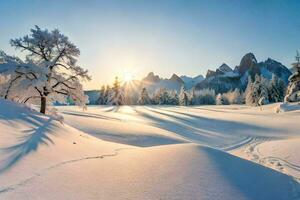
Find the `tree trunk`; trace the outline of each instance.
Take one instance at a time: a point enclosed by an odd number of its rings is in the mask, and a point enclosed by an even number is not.
[[[40,113],[41,113],[45,114],[46,112],[46,97],[44,96],[42,97],[41,98],[41,102]]]

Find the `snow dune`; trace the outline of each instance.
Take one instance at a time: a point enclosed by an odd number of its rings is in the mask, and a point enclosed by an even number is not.
[[[178,141],[173,143],[185,141],[226,149],[250,140],[252,138],[269,138],[276,139],[299,136],[299,126],[300,112],[296,111],[292,113],[274,113],[274,105],[269,105],[264,107],[262,111],[258,108],[251,108],[244,106],[212,106],[194,107],[142,106],[123,106],[116,110],[112,110],[105,107],[91,107],[85,112],[75,107],[57,107],[63,113],[67,123],[72,126],[102,139],[139,146],[144,146],[142,140],[130,142],[128,139],[140,135],[147,136],[168,137]]]
[[[297,198],[296,189],[300,189],[290,177],[280,173],[216,150],[206,147],[189,144],[183,144],[181,145],[172,145],[146,148],[144,149],[124,149],[114,156],[97,159],[82,160],[79,162],[74,162],[56,167],[41,174],[27,183],[3,194],[5,198],[10,199],[19,198],[24,195],[30,199],[223,199],[227,200],[236,199],[290,199]]]
[[[255,141],[284,141],[280,138],[293,140],[296,147],[297,129],[297,120],[300,114],[295,111],[288,113],[273,114],[270,107],[265,107],[263,111],[250,109],[242,106],[220,107],[194,107],[188,108],[174,107],[135,107],[125,106],[118,109],[111,107],[91,107],[85,112],[75,107],[59,107],[65,118],[64,126],[50,118],[10,102],[0,100],[0,128],[1,132],[0,149],[0,199],[231,199],[300,199],[300,187],[298,182],[291,176],[229,154],[226,149],[233,151],[244,150]],[[277,152],[277,156],[288,155],[292,151],[287,148],[286,152]],[[270,115],[277,124],[271,126]],[[291,122],[282,122],[288,117]],[[291,162],[298,156],[295,155]]]
[[[90,107],[85,113],[92,118],[74,116],[73,113],[83,113],[79,108],[71,107],[58,107],[64,114],[66,122],[72,126],[105,140],[138,146],[148,146],[177,143],[188,142],[205,145],[219,149],[266,166],[300,179],[299,160],[295,158],[294,152],[298,152],[299,140],[300,132],[299,134],[300,109],[296,109],[297,105],[285,106],[287,112],[280,113],[276,113],[276,109],[282,105],[278,104],[272,104],[258,108],[237,105],[225,106],[205,106],[191,107],[157,106],[123,106],[117,109],[110,107]],[[286,143],[288,138],[289,143],[294,142],[289,149],[287,144],[282,150],[285,154],[280,154],[278,158],[281,162],[265,158],[274,153],[268,147],[269,142],[274,141]],[[258,154],[255,149],[266,144],[265,153]],[[115,120],[104,120],[97,118],[93,118],[94,114],[106,118],[110,117]],[[282,164],[286,157],[289,157],[289,164]],[[149,140],[149,138],[153,138],[154,135],[156,140]],[[166,139],[167,136],[171,141]]]

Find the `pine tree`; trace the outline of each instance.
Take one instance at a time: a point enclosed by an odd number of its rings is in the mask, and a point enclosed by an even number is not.
[[[167,88],[164,88],[161,93],[160,105],[163,105],[168,104],[169,100],[169,94],[167,90],[165,89]]]
[[[106,104],[105,98],[105,94],[106,90],[105,85],[102,85],[101,89],[100,90],[99,100],[98,98],[97,102],[99,105],[103,105]]]
[[[179,105],[186,106],[188,106],[189,102],[188,96],[184,86],[182,86],[180,91],[179,98]]]
[[[260,77],[260,82],[258,84],[257,93],[259,94],[258,103],[259,106],[268,104],[269,102],[269,96],[268,92],[269,84],[270,84],[268,80],[261,76],[257,76]]]
[[[125,104],[124,103],[124,94],[121,87],[121,83],[118,78],[116,75],[113,85],[113,86],[110,92],[109,91],[108,104],[113,105],[117,105],[117,106]]]
[[[168,103],[166,104],[173,105],[178,105],[179,103],[179,98],[177,92],[175,90],[171,90],[173,91],[169,92]]]
[[[147,88],[143,88],[141,92],[140,97],[138,101],[138,104],[142,105],[146,105],[151,103],[151,100],[146,89]]]
[[[284,98],[285,88],[286,87],[284,81],[274,74],[273,75],[271,81],[271,83],[269,85],[269,98],[270,102],[282,102]]]
[[[193,89],[190,95],[189,94],[190,98],[188,99],[190,99],[189,102],[190,105],[196,105],[196,98],[195,87],[193,87]]]
[[[295,72],[289,77],[289,81],[290,81],[287,89],[287,93],[285,97],[285,102],[296,102],[300,101],[300,56],[298,51],[297,50],[297,54],[295,58],[297,62],[292,64]]]
[[[252,84],[252,82],[249,78],[248,85],[246,91],[246,102],[248,105],[257,106],[264,105],[268,103],[269,103],[268,86],[268,81],[264,78],[257,74],[255,76],[255,80]]]
[[[251,105],[251,106],[255,104],[255,97],[253,89],[253,86],[254,82],[253,84],[252,79],[249,75],[248,80],[248,82],[247,87],[245,93],[246,93],[245,100],[247,105]]]
[[[168,104],[169,96],[169,94],[167,90],[165,89],[167,88],[161,88],[155,93],[154,98],[154,100],[155,104],[163,105]]]
[[[105,92],[103,96],[103,105],[105,105],[109,104],[108,99],[109,101],[109,97],[112,92],[112,90],[110,86],[108,85],[106,85]]]
[[[284,100],[284,99],[286,92],[287,88],[286,84],[283,80],[279,78],[279,80],[277,84],[277,87],[280,95],[279,102],[283,102]]]

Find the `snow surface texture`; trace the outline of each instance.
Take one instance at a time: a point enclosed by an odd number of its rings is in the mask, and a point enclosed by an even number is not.
[[[300,103],[280,103],[282,104],[278,104],[278,105],[275,109],[275,111],[279,113],[280,112],[287,112],[296,110],[300,110]]]
[[[296,110],[282,113],[274,113],[274,105],[263,106],[262,109],[243,106],[170,107],[164,106],[122,106],[118,108],[107,106],[91,106],[85,112],[76,107],[57,107],[66,120],[64,125],[50,118],[13,103],[0,100],[0,128],[1,132],[0,149],[0,199],[231,199],[300,199],[300,188],[298,180],[300,161],[296,152],[299,152],[299,123],[300,111]],[[269,158],[274,156],[276,160]]]

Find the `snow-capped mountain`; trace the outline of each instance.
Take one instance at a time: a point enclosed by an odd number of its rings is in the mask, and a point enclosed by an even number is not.
[[[276,61],[270,58],[269,57],[266,61],[258,63],[258,66],[260,69],[261,74],[265,77],[270,79],[272,76],[272,74],[274,74],[283,80],[287,83],[288,83],[288,79],[291,74],[290,70],[279,62]]]
[[[215,71],[218,73],[224,74],[230,72],[234,71],[225,63],[224,63]]]
[[[203,75],[199,75],[195,77],[190,77],[183,75],[185,76],[180,76],[181,80],[183,80],[184,84],[186,89],[190,89],[195,86],[195,85],[199,83],[205,79]]]
[[[184,84],[184,82],[180,77],[175,74],[173,74],[169,80],[170,81],[182,84]]]
[[[174,73],[169,79],[165,79],[161,78],[157,75],[156,75],[152,72],[150,72],[141,82],[142,87],[147,87],[145,88],[149,91],[148,92],[152,93],[161,88],[165,88],[169,90],[174,90],[179,91],[182,86],[183,86],[187,89],[191,89],[192,88],[197,84],[204,80],[204,78],[201,74],[195,77],[181,76],[180,77]]]
[[[247,53],[247,54],[242,57],[244,58],[242,58],[239,66],[236,66],[235,71],[239,72],[240,75],[244,75],[247,71],[254,69],[252,68],[256,69],[257,63],[257,61],[253,53]]]
[[[153,71],[152,73],[151,71],[146,77],[142,79],[143,82],[148,83],[156,83],[160,81],[161,79],[158,75],[154,75]]]
[[[168,90],[174,90],[179,91],[182,86],[184,85],[184,81],[178,76],[175,74],[172,75],[169,79],[165,79],[161,78],[157,75],[153,75],[155,74],[152,72],[150,72],[141,82],[141,87],[145,87],[149,93],[153,93],[159,89],[161,88],[165,88]]]
[[[199,90],[201,89],[208,88],[214,89],[218,93],[222,93],[236,88],[245,89],[248,81],[248,76],[254,77],[256,73],[261,75],[268,79],[271,79],[273,74],[277,76],[281,79],[287,84],[288,82],[288,78],[291,74],[290,70],[279,62],[269,58],[265,61],[258,63],[253,53],[247,53],[241,60],[240,64],[233,70],[226,64],[222,64],[216,71],[208,70],[205,80],[204,80],[196,85],[195,88]]]

